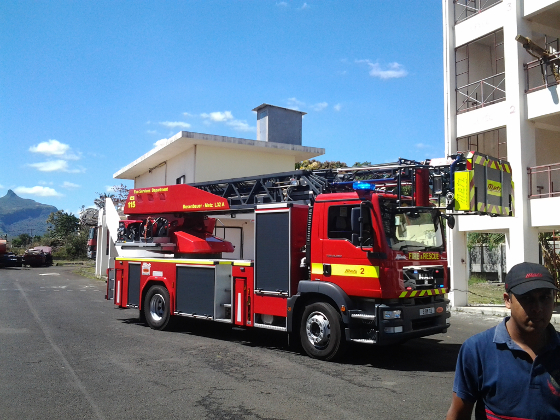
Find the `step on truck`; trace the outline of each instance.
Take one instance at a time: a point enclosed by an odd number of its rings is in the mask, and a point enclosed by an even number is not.
[[[136,308],[145,322],[153,329],[164,330],[173,317],[189,317],[224,323],[243,328],[279,330],[298,341],[309,356],[331,361],[341,356],[350,342],[384,345],[397,344],[410,339],[445,332],[449,326],[449,280],[444,226],[452,228],[457,214],[489,214],[495,216],[513,215],[511,171],[508,162],[472,152],[445,159],[420,162],[401,159],[396,163],[323,171],[299,171],[186,185],[173,185],[130,189],[125,206],[126,220],[120,220],[117,244],[121,251],[108,273],[107,295],[119,308]],[[250,258],[244,259],[233,244],[218,234],[225,219],[242,218],[253,225],[252,236],[242,238],[243,247],[254,250]]]

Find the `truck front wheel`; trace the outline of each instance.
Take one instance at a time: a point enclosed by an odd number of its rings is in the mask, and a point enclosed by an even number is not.
[[[306,307],[302,317],[300,329],[300,336],[302,345],[306,353],[311,357],[323,360],[331,361],[337,359],[344,353],[346,346],[346,342],[343,337],[342,333],[343,329],[341,316],[330,304],[322,302],[316,302]]]
[[[148,325],[153,329],[160,330],[164,330],[168,324],[170,319],[169,297],[169,293],[166,288],[158,285],[151,287],[146,295],[143,308],[145,318]]]

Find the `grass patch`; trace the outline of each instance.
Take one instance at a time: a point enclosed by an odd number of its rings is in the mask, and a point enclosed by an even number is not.
[[[90,263],[80,266],[76,266],[75,270],[71,271],[75,274],[84,277],[96,280],[100,280],[96,277],[95,272],[95,262]]]
[[[482,278],[477,276],[473,276],[469,279],[468,286],[468,301],[469,305],[486,304],[497,304],[502,305],[503,303],[504,284],[502,283],[489,282]]]

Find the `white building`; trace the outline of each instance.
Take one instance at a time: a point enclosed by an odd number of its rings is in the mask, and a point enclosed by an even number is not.
[[[452,269],[450,298],[454,307],[467,305],[467,265],[466,232],[505,232],[508,268],[522,261],[539,262],[538,232],[560,229],[560,91],[554,71],[559,72],[558,66],[533,57],[516,38],[519,34],[528,38],[550,53],[550,57],[559,59],[560,15],[560,0],[443,0],[445,125],[446,153],[451,154],[460,151],[474,150],[510,161],[515,187],[515,217],[464,216],[458,218],[456,227],[449,235],[449,261]]]
[[[262,104],[254,109],[257,114],[257,140],[236,138],[182,131],[168,139],[115,173],[113,178],[134,180],[134,188],[142,188],[174,184],[195,183],[294,171],[297,162],[317,157],[325,153],[323,148],[302,146],[302,117],[306,113],[266,104]],[[105,212],[100,212],[96,266],[96,275],[103,276],[116,255],[129,256],[139,251],[121,249],[115,246],[119,217],[111,200],[107,200]],[[253,241],[244,238],[252,238],[254,233],[252,215],[233,217],[226,215],[219,218],[216,228],[217,235],[233,243],[236,249],[231,258],[254,259]],[[141,251],[144,255],[148,251]]]

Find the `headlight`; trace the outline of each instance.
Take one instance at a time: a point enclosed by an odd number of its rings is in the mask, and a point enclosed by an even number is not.
[[[383,314],[383,318],[386,319],[400,319],[401,317],[401,310],[394,310],[390,311],[384,311]]]

